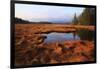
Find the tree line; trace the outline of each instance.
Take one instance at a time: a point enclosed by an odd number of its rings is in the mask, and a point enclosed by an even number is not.
[[[95,8],[85,8],[81,14],[77,17],[75,12],[75,14],[72,22],[73,22],[74,25],[95,25],[96,20],[95,19]]]

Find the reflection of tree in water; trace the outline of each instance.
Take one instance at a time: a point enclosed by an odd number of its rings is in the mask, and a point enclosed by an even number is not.
[[[95,34],[94,36],[95,32],[95,31],[83,30],[78,30],[78,34],[81,40],[93,40],[95,37],[94,38]]]
[[[77,31],[73,32],[73,38],[75,41],[77,33],[77,32],[75,32]]]

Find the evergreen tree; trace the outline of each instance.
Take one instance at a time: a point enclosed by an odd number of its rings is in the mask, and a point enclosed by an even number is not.
[[[86,8],[86,10],[85,8],[83,12],[79,17],[79,21],[81,24],[82,25],[94,25],[95,23],[95,16],[94,12],[95,14],[95,9],[93,8]]]
[[[78,20],[76,14],[76,12],[74,16],[73,23],[74,25],[78,24]]]

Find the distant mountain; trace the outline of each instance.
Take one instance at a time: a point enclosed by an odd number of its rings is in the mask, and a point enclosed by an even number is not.
[[[44,21],[38,22],[31,22],[27,20],[24,20],[20,18],[15,17],[14,22],[18,24],[73,24],[70,22],[48,22]]]
[[[15,23],[29,23],[29,21],[25,20],[24,20],[20,18],[15,17],[14,20]]]

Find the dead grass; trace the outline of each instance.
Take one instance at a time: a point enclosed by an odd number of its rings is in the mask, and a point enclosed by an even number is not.
[[[94,41],[85,41],[81,40],[75,41],[67,41],[60,43],[43,43],[43,42],[46,37],[47,36],[44,36],[40,34],[34,34],[37,32],[52,30],[67,30],[67,26],[63,25],[51,25],[43,24],[45,25],[40,24],[42,25],[36,24],[16,24],[15,27],[15,65],[17,66],[26,65],[43,64],[49,64],[62,63],[79,62],[94,61]],[[70,26],[68,26],[69,28],[70,30]]]

